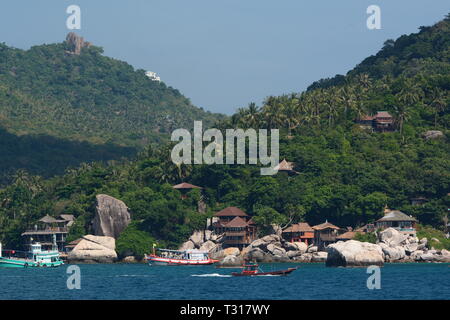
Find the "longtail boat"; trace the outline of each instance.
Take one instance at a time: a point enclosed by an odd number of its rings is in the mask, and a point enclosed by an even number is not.
[[[242,271],[240,272],[232,272],[231,276],[266,276],[270,275],[277,276],[284,276],[289,274],[298,269],[297,267],[295,268],[290,268],[283,270],[272,271],[268,272],[264,272],[260,269],[258,263],[246,262],[242,267]]]

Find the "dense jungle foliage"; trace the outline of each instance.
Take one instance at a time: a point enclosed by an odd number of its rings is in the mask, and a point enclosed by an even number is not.
[[[6,179],[6,174],[12,170],[26,169],[32,173],[50,177],[53,169],[53,174],[61,174],[68,165],[78,165],[83,161],[93,161],[105,159],[118,159],[123,156],[134,156],[137,151],[130,148],[139,149],[151,143],[160,143],[167,140],[168,134],[176,128],[191,128],[194,120],[204,120],[205,126],[222,117],[193,106],[190,101],[177,90],[167,86],[164,82],[152,81],[145,74],[145,70],[136,70],[127,63],[101,55],[103,51],[100,47],[94,46],[83,48],[80,55],[71,54],[69,43],[63,43],[33,46],[28,50],[16,49],[0,43],[0,126],[1,130],[0,183]],[[28,155],[20,151],[30,147],[29,141],[33,141],[36,146]],[[54,167],[54,161],[41,161],[41,158],[51,159],[57,158],[62,162]],[[48,141],[47,137],[58,138],[58,148],[54,146],[56,140]],[[10,139],[4,136],[3,132],[17,136]],[[37,148],[41,156],[35,157]],[[83,153],[75,157],[71,157],[75,153]]]
[[[449,92],[450,86],[450,21],[448,17],[432,27],[421,28],[419,33],[403,36],[395,41],[389,40],[378,54],[365,60],[346,75],[317,82],[305,92],[267,98],[261,107],[251,103],[248,107],[239,109],[232,117],[216,123],[217,128],[280,128],[280,158],[294,162],[298,174],[290,176],[281,172],[273,176],[261,176],[258,165],[174,165],[170,159],[171,143],[157,148],[149,146],[133,160],[117,162],[84,164],[68,171],[64,175],[45,180],[22,171],[17,172],[11,184],[0,191],[0,240],[11,246],[20,244],[20,232],[28,225],[45,214],[57,215],[61,213],[75,214],[78,223],[71,233],[73,239],[88,231],[94,214],[95,196],[102,192],[123,200],[131,210],[133,223],[119,242],[121,252],[155,238],[163,246],[175,247],[189,236],[192,231],[203,226],[206,218],[216,211],[230,205],[238,206],[254,217],[261,226],[273,223],[284,225],[290,222],[306,221],[313,225],[327,220],[341,227],[351,226],[356,227],[380,218],[385,206],[402,211],[417,218],[422,223],[444,231],[450,200]],[[354,120],[377,111],[388,111],[395,118],[395,131],[380,133],[360,128]],[[173,189],[171,185],[184,181],[204,187],[203,191],[193,190],[183,201],[179,191]],[[429,130],[440,130],[444,135],[436,139],[426,139],[423,134]],[[207,203],[207,212],[202,214],[196,211],[199,198]],[[424,205],[412,206],[410,200],[415,197],[423,197],[428,200]]]

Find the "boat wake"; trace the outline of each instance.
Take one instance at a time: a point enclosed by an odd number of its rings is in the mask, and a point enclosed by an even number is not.
[[[211,273],[213,274],[204,274],[196,275],[192,275],[190,276],[197,277],[231,277],[231,275],[226,275],[215,273]]]
[[[151,275],[146,275],[130,274],[124,274],[122,275],[116,275],[116,277],[148,277]]]

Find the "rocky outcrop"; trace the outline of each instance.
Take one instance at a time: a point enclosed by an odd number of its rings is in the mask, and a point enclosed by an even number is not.
[[[69,53],[76,54],[74,55],[78,55],[82,52],[81,51],[82,48],[91,46],[91,42],[85,42],[83,37],[79,36],[73,32],[70,32],[66,37],[66,41],[69,47]]]
[[[211,258],[214,259],[220,260],[223,262],[224,259],[229,256],[239,257],[241,255],[241,251],[237,248],[233,247],[230,247],[223,250],[219,250],[215,251],[211,254]],[[234,261],[238,264],[240,260],[233,259],[231,258],[227,258],[227,265],[229,265]]]
[[[326,259],[326,252],[317,252],[317,247],[308,247],[305,243],[299,242],[293,242],[293,243],[286,241],[276,234],[271,234],[254,241],[246,248],[243,250],[242,255],[247,259],[255,260],[259,262],[290,262],[294,261],[299,262],[324,262]]]
[[[436,139],[444,137],[444,135],[442,131],[436,130],[430,130],[423,133],[423,135],[425,138],[426,139]]]
[[[189,241],[190,241],[194,244],[195,248],[200,248],[204,241],[204,232],[202,231],[196,231],[190,236]]]
[[[325,262],[327,261],[328,253],[326,252],[315,252],[311,254],[311,262]]]
[[[139,262],[136,258],[135,256],[126,256],[128,257],[124,257],[121,261],[124,263],[137,263]]]
[[[393,228],[387,228],[387,229],[379,233],[379,242],[380,242],[384,243],[390,247],[396,247],[406,243],[406,241],[408,237],[408,235],[403,234]]]
[[[375,244],[353,240],[343,242],[343,240],[333,244],[330,244],[327,248],[328,255],[326,261],[327,266],[357,267],[375,265],[382,266],[384,263],[384,255],[381,247]]]
[[[69,253],[67,258],[69,263],[111,263],[117,261],[117,254],[115,251],[115,239],[111,237],[103,236],[86,235],[82,237],[82,240],[75,246],[73,250]]]
[[[389,228],[379,233],[379,242],[378,244],[382,249],[386,262],[450,262],[450,257],[447,256],[448,251],[444,250],[434,250],[428,246],[430,246],[429,242],[427,238],[418,239],[417,237],[403,234],[393,228]],[[430,239],[436,242],[437,239]]]
[[[404,248],[400,246],[395,247],[391,247],[387,245],[384,243],[379,243],[380,248],[381,247],[385,257],[385,261],[388,262],[396,261],[400,260],[405,259],[406,256],[406,252]]]
[[[211,251],[217,247],[217,244],[210,240],[209,240],[205,242],[200,246],[200,250],[202,251],[206,251],[210,252]]]
[[[96,211],[93,223],[94,235],[112,237],[117,239],[122,231],[127,227],[131,220],[130,214],[127,207],[124,202],[108,195],[102,194],[96,195]]]
[[[240,266],[243,264],[243,260],[244,261],[242,256],[228,255],[229,256],[225,256],[218,264],[220,266],[224,266],[222,267],[228,266],[226,267]]]
[[[192,241],[188,240],[189,241],[184,242],[179,248],[178,250],[183,251],[188,250],[195,249],[195,245]]]

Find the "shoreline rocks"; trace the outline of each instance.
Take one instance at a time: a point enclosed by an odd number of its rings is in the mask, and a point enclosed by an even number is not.
[[[426,238],[420,239],[414,236],[403,234],[392,228],[388,228],[378,234],[378,244],[367,243],[354,240],[342,241],[329,245],[326,251],[318,251],[318,247],[314,245],[307,246],[304,242],[290,242],[285,240],[279,235],[274,233],[255,240],[248,246],[241,250],[231,247],[223,250],[221,246],[223,235],[217,235],[211,232],[204,233],[200,231],[195,232],[180,248],[180,250],[193,249],[206,250],[210,252],[211,258],[220,260],[218,266],[241,266],[245,258],[262,263],[284,262],[293,263],[324,263],[328,266],[362,267],[372,265],[382,266],[386,263],[431,262],[450,262],[450,252],[446,250],[434,250],[428,248],[429,242]]]
[[[115,239],[111,237],[103,236],[86,235],[82,237],[82,239],[74,248],[68,255],[67,258],[69,263],[112,263],[117,261],[117,254],[115,250]]]
[[[326,266],[336,267],[340,266],[347,267],[361,267],[373,265],[382,266],[384,265],[384,255],[381,247],[375,244],[353,240],[344,241],[340,241],[336,243],[330,244],[327,248],[328,255],[326,259]]]
[[[108,195],[104,194],[100,194],[96,196],[96,205],[95,216],[93,222],[93,228],[95,236],[105,236],[117,239],[122,231],[127,227],[131,220],[130,214],[127,207],[124,202]]]

